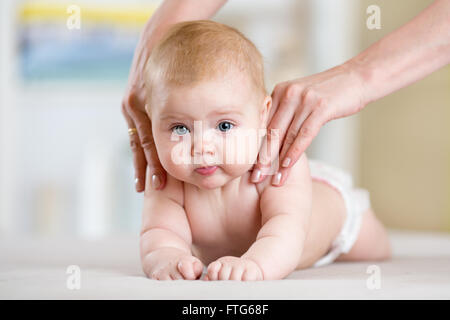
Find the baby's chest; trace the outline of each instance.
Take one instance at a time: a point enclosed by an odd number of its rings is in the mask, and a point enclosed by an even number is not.
[[[259,205],[259,198],[257,194],[243,192],[236,197],[228,199],[222,203],[216,203],[199,198],[185,199],[185,209],[191,229],[193,244],[198,247],[212,247],[216,246],[227,247],[237,247],[244,246],[254,241],[258,232],[261,227],[261,217]]]

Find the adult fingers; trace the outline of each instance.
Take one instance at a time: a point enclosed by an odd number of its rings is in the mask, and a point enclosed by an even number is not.
[[[271,183],[275,186],[283,186],[286,180],[289,175],[293,163],[297,161],[319,132],[321,127],[326,121],[321,111],[313,111],[308,117],[301,126],[299,133],[292,144],[289,148],[284,159],[288,158],[292,159],[292,165],[285,167],[281,167],[279,171],[273,176]]]
[[[137,133],[131,130],[130,135],[130,145],[133,155],[133,163],[135,170],[135,187],[137,192],[142,192],[145,188],[145,178],[147,165],[147,161],[143,150],[140,144],[139,138]],[[133,128],[135,127],[130,127]]]
[[[165,185],[166,181],[166,175],[165,171],[161,165],[157,153],[152,133],[151,122],[147,115],[146,111],[135,110],[133,115],[133,119],[136,125],[136,129],[137,129],[141,146],[145,155],[149,172],[149,176],[151,177],[151,182],[152,188],[157,189],[163,189]]]
[[[296,139],[299,133],[301,127],[303,123],[306,119],[311,113],[314,109],[314,107],[317,103],[317,96],[313,91],[309,90],[305,90],[302,95],[301,103],[298,107],[296,114],[287,131],[280,154],[281,164],[282,167],[291,167],[295,162],[290,158],[286,156],[287,152]]]
[[[328,120],[322,111],[316,110],[311,113],[301,126],[299,133],[294,141],[286,153],[285,159],[290,158],[292,163],[296,162],[311,143],[313,139],[317,136],[323,124],[325,124]]]
[[[271,182],[272,185],[277,186],[282,186],[289,175],[290,169],[292,168],[286,165],[289,165],[291,160],[284,156],[288,149],[294,142],[298,135],[299,130],[303,122],[308,115],[307,110],[301,110],[304,111],[300,114],[296,114],[293,121],[292,121],[284,139],[282,148],[280,154],[280,159],[282,159],[281,166],[273,176]],[[285,160],[288,159],[288,161]]]
[[[302,124],[309,115],[310,114],[309,110],[302,110],[302,112],[296,115],[291,123],[287,132],[281,148],[280,154],[281,166],[284,167],[290,167],[292,160],[286,157],[285,156],[290,147],[294,142],[298,135]]]
[[[271,96],[272,98],[272,106],[270,109],[268,120],[271,121],[273,116],[276,112],[277,111],[280,104],[280,101],[286,88],[287,84],[286,83],[282,83],[277,85],[276,85],[273,91]]]
[[[136,131],[130,130],[129,134],[130,146],[132,151],[133,157],[133,163],[135,171],[135,187],[137,192],[142,192],[145,187],[145,179],[147,163],[143,149],[141,147],[138,135]],[[136,128],[134,122],[128,113],[125,103],[123,103],[122,108],[122,112],[125,119],[127,123],[129,129],[133,129]]]
[[[299,102],[300,92],[300,86],[292,85],[287,87],[281,102],[268,127],[267,128],[267,134],[264,140],[259,154],[258,161],[256,164],[252,174],[252,182],[261,182],[264,178],[265,175],[272,174],[273,168],[277,169],[278,165],[274,160],[278,160],[280,146],[281,140],[282,142],[294,115],[297,106]]]
[[[272,98],[272,105],[270,109],[268,120],[270,124],[270,122],[277,109],[278,109],[280,100],[283,92],[284,92],[284,84],[277,84],[274,89],[271,96]],[[254,165],[253,169],[253,173],[251,179],[253,182],[257,182],[260,180],[261,176],[261,171],[258,167],[258,162]],[[261,151],[259,155],[258,154],[258,158],[263,157],[267,158],[267,156],[260,154],[267,151],[267,136],[265,136],[262,145]],[[265,177],[261,180],[261,181],[265,179]]]

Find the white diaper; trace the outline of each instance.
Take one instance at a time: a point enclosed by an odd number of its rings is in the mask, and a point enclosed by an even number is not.
[[[337,190],[341,195],[345,203],[347,215],[342,228],[339,234],[333,242],[331,247],[327,254],[318,260],[312,267],[318,267],[332,263],[341,253],[348,253],[354,244],[358,236],[362,221],[362,214],[370,208],[370,199],[368,191],[363,189],[354,188],[351,175],[342,170],[325,164],[316,160],[309,160],[310,173],[313,179],[325,182]]]

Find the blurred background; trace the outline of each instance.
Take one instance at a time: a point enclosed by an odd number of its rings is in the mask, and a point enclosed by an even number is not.
[[[140,226],[142,195],[134,192],[134,175],[126,125],[120,110],[120,106],[139,33],[161,1],[154,0],[114,1],[110,0],[40,1],[1,0],[0,8],[0,235],[36,235],[43,236],[70,235],[91,238],[114,234],[138,234]],[[326,124],[307,152],[309,157],[322,160],[351,172],[356,184],[369,190],[375,211],[387,228],[450,232],[450,65],[422,80],[370,105],[357,115]],[[429,0],[341,0],[230,0],[213,19],[238,28],[256,44],[265,58],[267,88],[270,93],[276,83],[322,71],[344,62],[411,19],[433,1]],[[367,7],[374,4],[381,8],[381,29],[370,30],[366,27]],[[72,4],[80,8],[81,22],[80,29],[67,27],[67,20],[75,11],[68,10]]]

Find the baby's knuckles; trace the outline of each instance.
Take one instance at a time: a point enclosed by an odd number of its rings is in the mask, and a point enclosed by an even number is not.
[[[226,256],[221,258],[211,263],[208,267],[208,276],[210,280],[227,280],[248,281],[263,280],[262,272],[257,264],[253,260],[238,257],[230,256]],[[220,272],[225,269],[231,269],[227,278],[219,277],[222,273]]]
[[[198,263],[202,266],[201,262],[195,257],[186,255],[187,256],[181,256],[176,258],[172,257],[164,260],[160,260],[158,264],[154,269],[150,271],[150,278],[156,280],[169,280],[178,279],[195,280],[201,273],[203,267],[196,268],[195,264]]]
[[[192,256],[188,257],[181,258],[177,265],[177,268],[179,272],[180,272],[184,279],[189,280],[194,280],[198,278],[201,274],[203,269],[203,265],[200,260]]]

